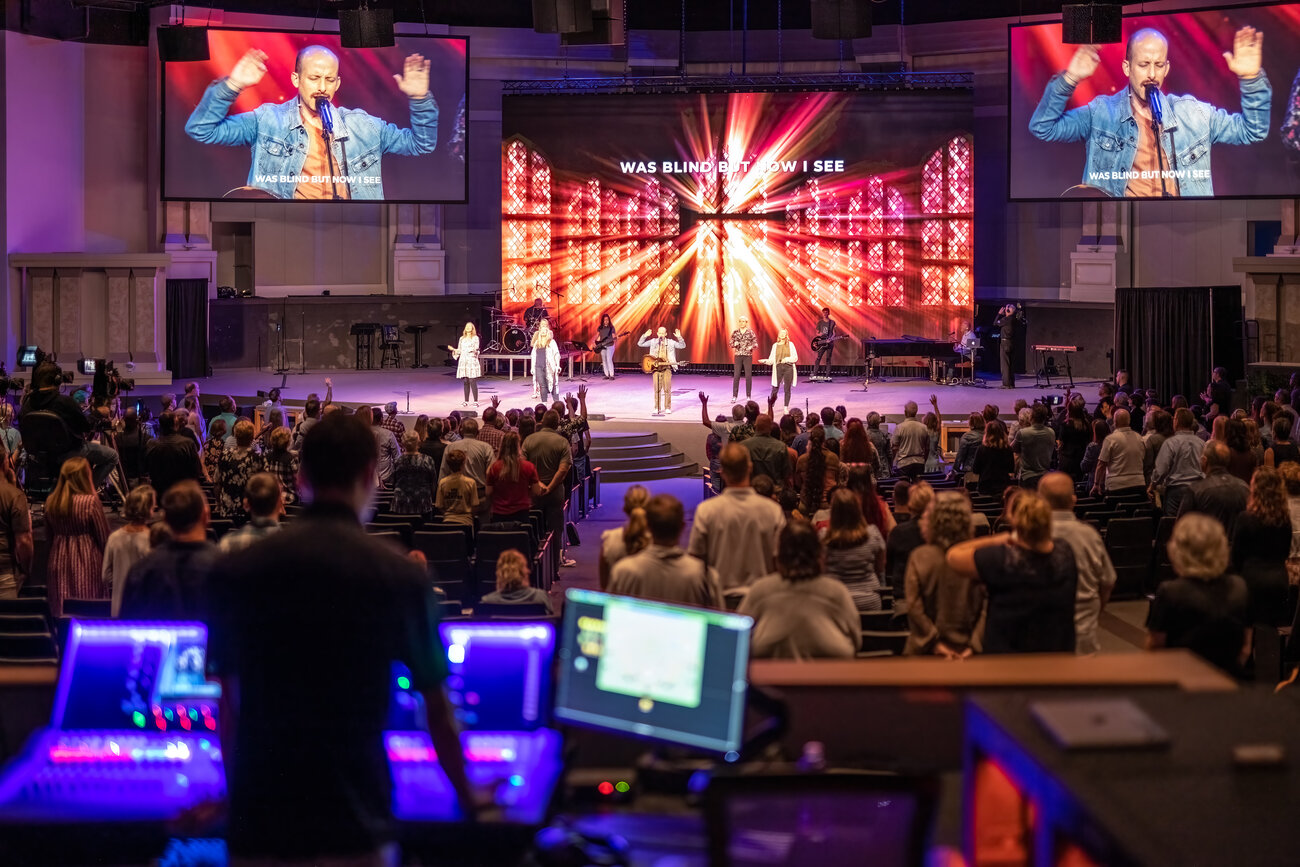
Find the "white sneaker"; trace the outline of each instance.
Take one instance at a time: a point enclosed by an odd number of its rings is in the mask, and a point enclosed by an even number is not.
[[[469,404],[467,401],[463,401],[461,406],[463,407],[461,408],[468,408]]]
[[[671,414],[672,411],[670,407],[664,410],[663,414],[666,415]]]

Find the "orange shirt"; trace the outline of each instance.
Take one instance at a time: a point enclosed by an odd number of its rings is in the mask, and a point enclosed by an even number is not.
[[[1156,135],[1152,126],[1150,109],[1139,102],[1135,95],[1130,93],[1131,108],[1139,131],[1137,149],[1131,171],[1136,173],[1149,172],[1150,176],[1129,178],[1125,191],[1125,196],[1161,198],[1163,193],[1159,171],[1170,171],[1172,167],[1167,155],[1162,158],[1157,150]],[[1164,182],[1164,190],[1173,197],[1179,194],[1177,180],[1168,176]]]
[[[308,147],[306,156],[300,175],[308,178],[296,185],[294,198],[299,199],[326,200],[335,198],[335,192],[339,198],[345,199],[350,198],[347,184],[341,181],[331,184],[330,175],[342,175],[341,166],[334,159],[331,173],[331,161],[328,157],[326,144],[319,116],[311,114],[301,105],[300,114],[308,133]],[[326,180],[312,181],[313,176]]]

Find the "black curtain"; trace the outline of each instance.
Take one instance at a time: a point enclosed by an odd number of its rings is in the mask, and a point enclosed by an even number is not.
[[[168,279],[166,283],[167,321],[167,338],[166,359],[168,368],[175,378],[207,377],[209,373],[208,356],[208,281],[203,279]]]
[[[1172,395],[1184,394],[1192,404],[1199,402],[1197,396],[1208,382],[1211,368],[1211,289],[1207,287],[1116,289],[1116,367],[1128,370],[1131,382],[1137,387],[1154,388],[1165,405]]]

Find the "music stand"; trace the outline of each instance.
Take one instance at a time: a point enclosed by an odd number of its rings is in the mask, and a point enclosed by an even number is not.
[[[586,373],[587,355],[593,351],[589,345],[583,341],[573,340],[568,342],[571,348],[583,353],[580,363],[580,375],[577,377],[578,381],[587,382]]]

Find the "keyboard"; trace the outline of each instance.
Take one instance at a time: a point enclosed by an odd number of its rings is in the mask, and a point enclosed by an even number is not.
[[[147,734],[112,731],[47,732],[20,762],[24,765],[7,773],[0,794],[0,812],[8,822],[16,819],[75,821],[79,819],[166,820],[203,801],[226,796],[220,746],[215,738],[197,735]]]
[[[1040,344],[1031,346],[1032,351],[1045,352],[1062,352],[1067,353],[1080,351],[1082,347],[1071,345],[1054,345]]]
[[[493,788],[496,805],[501,808],[507,821],[529,824],[542,824],[561,770],[560,736],[548,728],[532,732],[468,732],[461,735],[468,776],[472,784]],[[393,784],[393,808],[397,818],[408,821],[447,822],[460,820],[462,816],[448,779],[439,764],[430,736],[425,732],[403,731],[385,733],[385,743]]]

